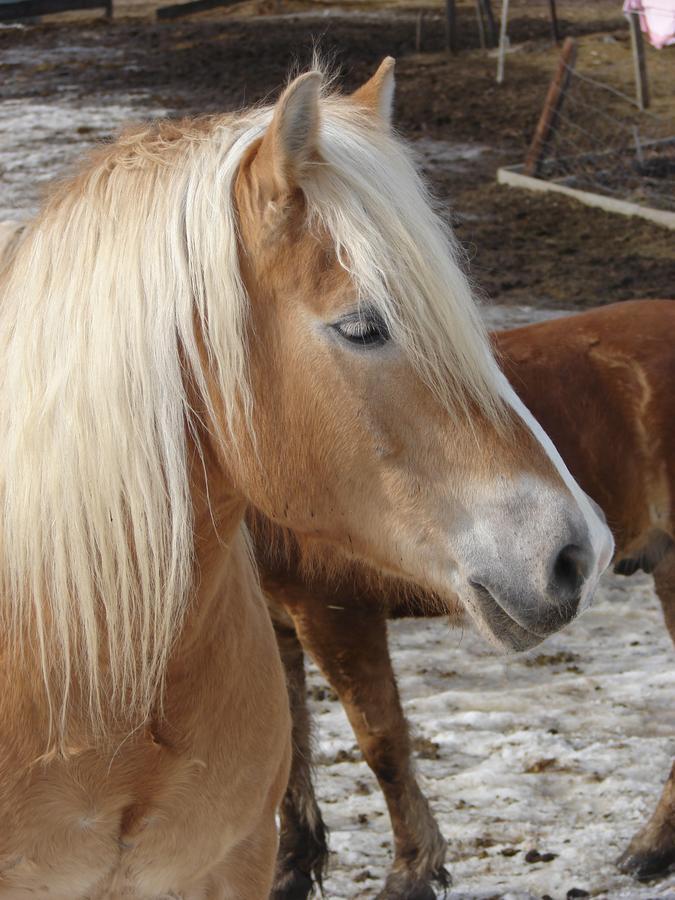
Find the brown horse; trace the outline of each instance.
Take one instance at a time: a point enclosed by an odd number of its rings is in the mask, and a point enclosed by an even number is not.
[[[553,439],[580,484],[605,511],[616,541],[615,571],[629,575],[640,569],[652,573],[671,636],[675,636],[675,301],[644,301],[631,302],[494,335],[494,344],[513,386]],[[386,622],[387,617],[457,613],[436,598],[410,594],[406,586],[334,560],[330,578],[303,565],[304,543],[289,534],[279,535],[259,518],[252,524],[259,535],[258,553],[288,676],[293,712],[295,749],[291,780],[283,807],[283,826],[275,898],[305,898],[313,878],[319,882],[327,859],[324,830],[311,785],[309,727],[304,683],[303,648],[313,657],[341,699],[364,757],[377,777],[386,798],[395,839],[395,860],[381,898],[433,898],[432,881],[448,882],[443,866],[446,845],[413,773],[408,734],[387,649]],[[620,860],[622,869],[643,878],[662,873],[675,861],[675,769],[654,815]]]
[[[394,82],[391,60],[354,97],[325,96],[318,70],[296,78],[273,107],[196,121],[165,123],[125,135],[58,188],[44,210],[12,243],[0,266],[0,897],[61,900],[165,897],[263,900],[270,892],[277,847],[275,815],[286,785],[290,756],[290,722],[283,672],[243,526],[244,510],[253,503],[277,524],[317,538],[441,596],[459,594],[483,628],[509,647],[529,646],[569,620],[589,599],[612,551],[611,535],[506,384],[496,364],[448,234],[434,212],[404,147],[387,126]],[[522,510],[534,525],[526,545],[510,539]]]

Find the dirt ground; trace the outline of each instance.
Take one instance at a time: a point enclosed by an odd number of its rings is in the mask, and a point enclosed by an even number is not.
[[[537,0],[514,0],[508,29],[513,50],[508,56],[506,84],[495,84],[496,58],[480,50],[473,4],[459,3],[460,52],[452,58],[444,52],[443,18],[438,7],[387,6],[374,2],[337,7],[322,3],[283,2],[284,15],[272,14],[277,4],[267,1],[158,24],[148,6],[122,6],[122,12],[136,15],[113,20],[82,18],[0,30],[0,101],[52,102],[66,99],[69,105],[103,106],[121,101],[141,117],[154,107],[176,114],[193,114],[235,107],[275,96],[292,65],[306,66],[316,46],[338,68],[340,82],[350,89],[363,80],[386,53],[398,57],[397,127],[416,142],[440,203],[452,220],[469,257],[472,276],[480,289],[498,303],[573,308],[628,298],[672,296],[673,234],[662,227],[586,208],[561,197],[536,195],[495,184],[496,167],[521,161],[533,133],[557,55],[550,41],[546,4]],[[561,31],[580,38],[578,68],[630,94],[633,88],[628,31],[618,2],[559,3]],[[661,117],[673,114],[673,51],[649,51],[648,56],[653,110]],[[641,114],[609,93],[604,111],[637,122]],[[414,53],[415,22],[419,11],[423,11],[422,52]],[[579,126],[594,129],[593,110]],[[100,125],[95,137],[108,137]]]

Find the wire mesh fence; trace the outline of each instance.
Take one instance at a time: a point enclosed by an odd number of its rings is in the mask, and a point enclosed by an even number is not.
[[[659,115],[636,109],[633,98],[613,87],[567,66],[569,80],[563,103],[558,107],[545,154],[538,167],[538,176],[575,189],[595,192],[649,207],[675,212],[675,117]]]

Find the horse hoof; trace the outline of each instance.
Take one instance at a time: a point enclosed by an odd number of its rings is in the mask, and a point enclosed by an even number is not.
[[[313,888],[313,882],[312,878],[297,869],[293,869],[285,872],[277,876],[274,886],[270,895],[270,900],[308,900]]]
[[[446,892],[451,884],[451,877],[445,868],[441,867],[438,871],[426,877],[421,878],[411,873],[393,872],[388,877],[384,889],[377,895],[376,900],[437,900],[446,896]],[[439,886],[435,889],[432,885],[432,881]]]
[[[435,890],[427,883],[418,883],[408,885],[402,892],[397,889],[394,891],[386,887],[377,895],[376,900],[438,900],[438,896]]]
[[[629,875],[639,881],[648,881],[663,877],[675,868],[675,846],[668,847],[654,850],[634,848],[632,843],[616,862],[617,866],[623,873]]]

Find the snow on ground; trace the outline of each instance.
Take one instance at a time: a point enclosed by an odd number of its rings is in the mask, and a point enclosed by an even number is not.
[[[150,107],[143,95],[125,97],[123,103],[117,102],[101,105],[84,105],[71,101],[65,96],[50,98],[48,102],[35,102],[24,99],[0,101],[0,221],[6,220],[25,219],[37,211],[46,186],[55,178],[67,174],[73,164],[84,152],[109,139],[125,124],[165,115],[165,110]]]
[[[675,741],[675,672],[673,650],[649,576],[605,576],[594,605],[575,623],[524,656],[496,657],[477,634],[451,629],[443,619],[390,622],[390,645],[407,715],[423,749],[417,764],[422,784],[450,844],[448,862],[454,881],[451,898],[523,898],[548,896],[560,900],[574,887],[604,898],[675,898],[675,876],[655,886],[639,886],[618,872],[612,863],[654,806],[670,767]],[[325,895],[332,900],[373,897],[391,860],[390,831],[384,803],[371,772],[362,761],[349,726],[337,700],[312,700],[318,742],[317,791],[331,835],[332,861]],[[551,862],[528,864],[523,858],[530,849],[557,855]],[[315,697],[322,678],[312,669],[309,690]]]
[[[454,878],[453,899],[552,897],[559,900],[575,886],[601,898],[675,898],[675,876],[656,886],[638,886],[618,873],[612,862],[654,806],[670,766],[675,742],[675,660],[649,576],[605,577],[593,607],[580,620],[523,657],[498,657],[471,631],[451,630],[443,619],[391,623],[389,640],[407,714],[420,741],[419,776],[450,845],[448,863]],[[325,895],[331,900],[374,897],[391,860],[390,833],[384,803],[373,777],[362,761],[340,704],[329,696],[313,702],[318,741],[317,791],[331,832],[332,864]],[[141,96],[116,98],[114,102],[83,106],[60,94],[44,104],[24,100],[0,102],[0,220],[27,218],[38,205],[45,181],[64,173],[81,152],[107,138],[125,122],[164,114]],[[418,149],[428,164],[469,167],[482,148],[425,142]],[[484,312],[492,327],[506,327],[563,313],[527,307],[489,307]],[[528,864],[523,858],[530,848],[557,855],[551,862]],[[322,678],[312,669],[309,680],[315,697]]]

